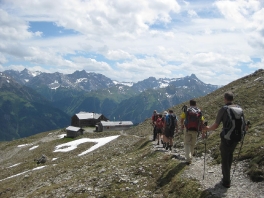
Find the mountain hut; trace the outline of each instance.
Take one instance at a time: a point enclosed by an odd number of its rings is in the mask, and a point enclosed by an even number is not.
[[[97,123],[101,121],[107,121],[108,119],[102,114],[86,112],[81,112],[79,113],[74,115],[71,119],[71,124],[72,126],[81,127],[94,127],[96,124]]]
[[[83,131],[85,131],[79,127],[70,126],[66,128],[67,136],[66,137],[74,138],[80,135],[83,135]]]
[[[94,131],[99,132],[106,131],[110,131],[125,130],[133,126],[133,123],[130,121],[102,121],[96,124],[96,130]]]

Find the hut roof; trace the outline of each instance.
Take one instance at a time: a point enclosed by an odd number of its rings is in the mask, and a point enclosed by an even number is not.
[[[75,131],[77,132],[78,131],[82,128],[79,127],[69,126],[66,128],[66,130]]]
[[[80,112],[77,114],[76,115],[80,120],[85,119],[98,119],[102,114],[95,113],[85,112]]]
[[[134,124],[130,121],[101,121],[102,125],[105,126],[131,126]]]

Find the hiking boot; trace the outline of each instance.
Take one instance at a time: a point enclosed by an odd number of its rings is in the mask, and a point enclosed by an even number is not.
[[[171,152],[172,150],[172,146],[170,144],[169,149]]]
[[[163,142],[163,148],[167,147],[166,146],[166,143]]]
[[[223,182],[223,178],[220,183],[223,187],[228,188],[230,188],[231,184],[230,186],[230,183]]]
[[[190,165],[192,162],[191,161],[187,161],[186,164],[186,165]]]
[[[163,140],[161,140],[161,144],[164,144]]]
[[[169,147],[169,143],[166,143],[166,149],[167,151]]]
[[[159,145],[159,141],[158,140],[157,145]]]

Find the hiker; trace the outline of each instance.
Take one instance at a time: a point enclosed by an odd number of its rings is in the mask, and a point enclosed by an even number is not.
[[[163,125],[161,137],[161,143],[163,146],[164,149],[166,147],[166,143],[165,128],[165,120],[168,113],[169,112],[165,111],[163,113],[162,119]]]
[[[234,97],[232,92],[226,92],[224,95],[224,100],[225,106],[224,106],[219,110],[214,123],[210,126],[203,126],[204,131],[212,131],[216,129],[217,129],[221,122],[223,123],[223,127],[221,132],[220,135],[221,140],[220,147],[222,171],[223,179],[222,177],[221,183],[225,188],[229,188],[231,183],[230,176],[230,172],[233,159],[233,153],[237,145],[241,138],[237,140],[232,140],[232,135],[228,136],[227,130],[229,132],[230,119],[228,111],[229,108],[235,108],[237,112],[240,110],[240,114],[242,122],[235,125],[241,125],[239,126],[235,126],[235,129],[241,130],[245,132],[247,129],[245,122],[243,111],[238,105],[233,104],[233,97]]]
[[[157,133],[155,123],[158,117],[157,111],[155,109],[152,116],[152,120],[153,132],[153,141],[155,141],[157,136]]]
[[[192,158],[194,154],[194,150],[197,139],[198,135],[199,137],[199,133],[202,129],[202,125],[204,120],[204,118],[202,115],[201,110],[197,107],[196,106],[196,101],[192,98],[189,102],[190,106],[188,109],[185,105],[186,109],[182,112],[181,117],[181,128],[184,133],[184,144],[185,152],[186,164],[188,165],[192,163]],[[186,130],[184,131],[184,129],[185,126]]]
[[[157,140],[158,140],[157,144],[158,146],[161,138],[161,137],[163,126],[162,114],[158,114],[158,117],[155,123],[156,130],[157,136]]]
[[[171,152],[173,144],[173,139],[175,131],[175,129],[177,133],[178,131],[177,117],[173,112],[173,110],[169,110],[167,117],[166,115],[165,124],[165,141],[166,145],[165,149],[168,150],[168,148]]]

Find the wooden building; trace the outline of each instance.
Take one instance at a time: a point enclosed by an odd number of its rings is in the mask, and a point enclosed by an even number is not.
[[[83,131],[85,131],[79,127],[70,126],[66,128],[67,137],[66,135],[66,137],[74,138],[80,135],[83,135]]]
[[[96,124],[97,123],[101,121],[106,121],[108,120],[104,115],[96,113],[85,112],[81,112],[79,113],[74,115],[71,119],[71,126],[80,127],[94,127]]]
[[[96,129],[95,131],[97,132],[108,131],[125,130],[133,126],[133,123],[130,121],[102,121],[96,124]]]

